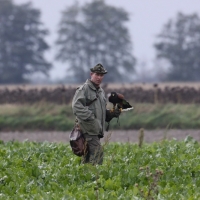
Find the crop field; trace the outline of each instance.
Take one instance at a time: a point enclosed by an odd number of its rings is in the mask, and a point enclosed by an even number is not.
[[[200,193],[199,189],[200,185],[200,145],[191,136],[182,141],[173,140],[169,141],[164,140],[160,142],[149,144],[144,144],[140,148],[137,144],[131,143],[104,143],[104,164],[96,167],[89,164],[85,165],[80,164],[82,158],[73,155],[68,144],[60,143],[50,143],[46,142],[40,143],[25,141],[21,143],[17,142],[0,142],[0,199],[4,200],[13,199],[63,199],[72,200],[117,199],[143,200],[150,199],[178,200],[192,199],[200,199]]]
[[[74,117],[71,107],[71,100],[77,85],[68,85],[36,86],[32,85],[0,86],[0,200],[19,199],[30,199],[97,200],[125,200],[187,200],[200,200],[200,145],[199,141],[200,117],[200,83],[181,83],[137,84],[103,84],[106,93],[114,90],[123,94],[134,107],[132,111],[121,113],[119,123],[114,118],[109,129],[113,132],[114,140],[106,139],[102,140],[104,151],[104,164],[95,166],[89,164],[81,165],[81,158],[72,154],[68,140],[56,138],[57,143],[51,138],[48,142],[36,136],[39,132],[48,133],[59,131],[66,135],[74,126]],[[188,136],[195,130],[195,138],[179,134],[179,141],[172,137],[168,140],[169,132],[174,129],[185,130]],[[19,143],[12,135],[16,130],[18,134],[23,133],[29,134],[31,130],[36,133],[32,141],[21,139]],[[144,141],[138,144],[137,139],[133,138],[133,130],[138,132],[144,128],[152,133],[145,131]],[[124,143],[116,142],[120,137],[124,138]],[[162,134],[155,134],[158,129],[163,130]],[[3,141],[2,135],[6,138],[13,138]],[[126,132],[126,139],[121,132]],[[147,143],[147,137],[151,143]],[[117,130],[119,134],[114,135]],[[10,136],[6,135],[10,131]],[[176,131],[174,136],[178,136]]]

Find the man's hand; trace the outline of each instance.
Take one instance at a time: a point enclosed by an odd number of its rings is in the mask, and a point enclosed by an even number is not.
[[[106,110],[106,122],[108,122],[112,120],[112,118],[118,118],[121,113],[121,110],[117,108],[114,110]]]
[[[113,111],[110,111],[113,116],[114,117],[118,118],[121,113],[121,110],[117,108]]]

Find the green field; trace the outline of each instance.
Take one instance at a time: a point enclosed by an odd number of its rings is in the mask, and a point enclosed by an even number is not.
[[[15,199],[50,199],[82,200],[107,199],[112,200],[125,199],[135,200],[141,199],[187,200],[191,200],[200,199],[200,157],[200,145],[193,139],[189,137],[182,141],[163,141],[158,143],[148,144],[144,144],[141,149],[135,144],[131,144],[109,143],[104,146],[105,158],[102,166],[80,165],[80,158],[72,154],[69,144],[59,143],[38,143],[26,141],[22,143],[14,142],[0,142],[0,199],[4,200]]]
[[[59,199],[68,200],[99,200],[103,199],[116,200],[144,200],[148,199],[171,200],[195,200],[200,199],[200,144],[191,137],[187,137],[184,141],[171,140],[171,141],[164,140],[160,142],[149,144],[145,144],[140,148],[137,144],[125,143],[107,143],[104,147],[104,162],[102,166],[82,165],[80,158],[72,154],[69,143],[52,143],[46,142],[40,143],[25,141],[21,143],[12,141],[8,142],[0,141],[0,199],[4,200],[21,199],[42,199],[55,200]],[[189,129],[200,129],[200,107],[196,104],[134,104],[130,102],[134,106],[134,110],[121,113],[118,124],[116,118],[111,123],[110,129],[154,129],[161,128],[168,129],[172,128]],[[22,105],[10,104],[0,105],[0,131],[46,130],[67,131],[71,130],[74,124],[75,119],[72,113],[71,105],[61,105],[42,102],[35,104],[26,104]],[[107,108],[111,108],[110,104]]]
[[[111,128],[116,129],[137,129],[141,128],[150,129],[162,128],[191,129],[200,129],[200,108],[198,104],[144,104],[133,104],[134,110],[123,112],[120,116],[119,121],[119,125],[116,118],[111,123]],[[22,105],[8,104],[0,105],[0,131],[13,131],[17,130],[21,131],[26,130],[53,130],[64,131],[71,130],[74,124],[75,118],[72,113],[71,105],[65,105],[49,104],[42,102],[44,103],[40,103],[31,105],[26,104]],[[111,105],[108,105],[108,108],[111,108]]]

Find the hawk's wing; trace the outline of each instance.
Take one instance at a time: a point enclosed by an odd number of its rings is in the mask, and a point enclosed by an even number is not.
[[[118,108],[122,108],[122,110],[129,110],[133,109],[133,105],[132,107],[129,102],[124,99],[123,100],[121,104],[118,104]]]

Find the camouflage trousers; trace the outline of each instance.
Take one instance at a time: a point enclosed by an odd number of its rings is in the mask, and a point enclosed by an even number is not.
[[[90,163],[94,165],[97,164],[102,164],[103,162],[103,149],[100,142],[100,138],[96,135],[92,135],[84,134],[86,141],[89,147],[87,154],[84,157],[83,155],[82,162],[83,164],[88,163]]]

